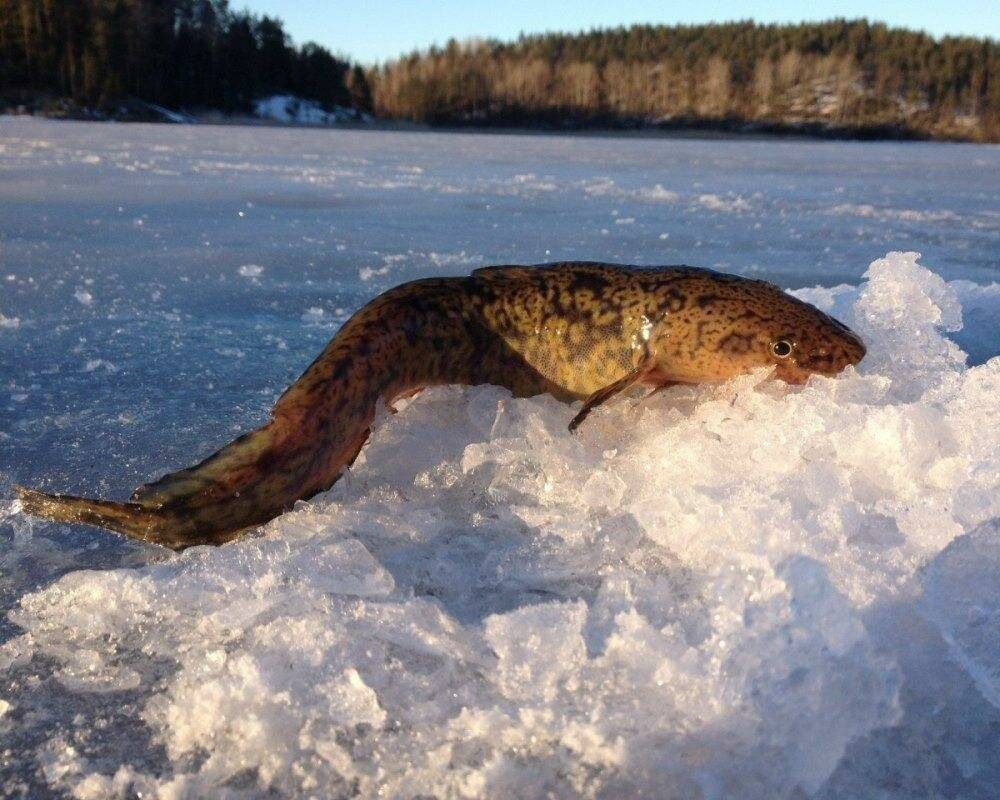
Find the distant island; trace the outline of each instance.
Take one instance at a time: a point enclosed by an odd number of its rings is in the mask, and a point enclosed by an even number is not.
[[[70,116],[163,119],[248,114],[275,106],[260,99],[277,95],[314,103],[304,121],[341,124],[353,120],[405,121],[435,126],[515,127],[549,129],[637,129],[780,133],[859,138],[917,138],[1000,143],[1000,44],[991,39],[934,36],[861,20],[785,25],[745,22],[688,26],[636,26],[571,34],[523,35],[515,41],[450,42],[367,69],[314,43],[294,47],[278,19],[230,10],[226,0],[0,0],[0,110]],[[301,121],[283,105],[276,119]]]

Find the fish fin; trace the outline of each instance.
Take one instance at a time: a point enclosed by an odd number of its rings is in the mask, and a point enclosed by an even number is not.
[[[618,275],[626,268],[598,262],[574,261],[562,261],[531,265],[495,265],[477,268],[470,274],[475,278],[493,281],[520,281],[537,279],[546,272],[568,272],[580,276],[586,275],[598,278],[605,278]]]
[[[642,398],[645,400],[650,398],[667,389],[681,384],[681,381],[674,381],[668,380],[657,384]]]
[[[155,482],[138,488],[132,496],[132,504],[177,521],[177,530],[186,529],[190,538],[183,545],[224,542],[291,509],[297,501],[307,499],[329,488],[352,462],[368,438],[371,414],[367,402],[359,414],[345,414],[340,420],[318,412],[315,405],[306,407],[304,413],[295,417],[277,416],[266,425],[239,438],[195,466],[166,475]]]
[[[503,281],[522,280],[529,279],[538,274],[538,268],[519,265],[493,265],[495,266],[481,267],[473,270],[471,274],[473,278],[492,281]]]
[[[583,407],[570,422],[568,427],[571,432],[575,431],[591,412],[595,408],[636,384],[648,378],[651,371],[650,359],[646,358],[635,369],[621,378],[591,394],[584,402]]]
[[[240,473],[252,467],[261,456],[278,445],[277,427],[273,421],[263,427],[243,435],[197,464],[165,475],[155,481],[140,486],[134,490],[129,502],[150,508],[158,508],[182,498],[204,497],[206,500],[213,495],[227,496],[235,474]]]
[[[386,403],[386,408],[390,414],[398,414],[398,409],[395,404],[402,400],[407,400],[414,397],[422,392],[426,387],[422,385],[418,385],[404,391],[398,393],[388,401]]]

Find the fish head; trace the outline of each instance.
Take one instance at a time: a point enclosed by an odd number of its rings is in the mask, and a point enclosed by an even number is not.
[[[684,307],[665,316],[657,344],[663,379],[689,383],[718,382],[764,367],[774,367],[774,377],[792,384],[804,383],[812,374],[832,376],[864,359],[866,348],[860,337],[841,322],[811,305],[788,294],[775,285],[761,281],[728,276],[719,285],[701,286],[689,290]]]

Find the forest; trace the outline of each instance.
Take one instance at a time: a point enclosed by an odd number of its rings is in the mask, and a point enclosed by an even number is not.
[[[940,38],[860,20],[836,20],[819,24],[763,25],[750,22],[688,26],[639,26],[583,33],[523,36],[511,43],[491,41],[456,43],[409,55],[375,69],[369,77],[375,112],[381,116],[448,124],[650,125],[766,129],[789,128],[1000,141],[1000,45],[993,40],[962,37]]]
[[[363,70],[315,43],[293,46],[279,19],[231,10],[226,0],[0,0],[0,105],[21,105],[42,110],[61,101],[83,108],[109,112],[132,99],[174,108],[215,109],[227,112],[247,111],[254,99],[281,91],[316,100],[323,104],[366,107],[370,102]]]
[[[739,131],[795,130],[830,135],[940,138],[1000,142],[1000,44],[991,39],[931,36],[862,20],[786,25],[745,22],[688,26],[637,26],[569,34],[524,35],[512,42],[485,40],[448,43],[365,68],[314,43],[294,45],[278,19],[230,9],[227,0],[0,0],[0,109],[17,105],[41,112],[54,106],[113,114],[124,102],[139,101],[179,109],[247,113],[256,98],[279,92],[368,112],[382,119],[451,126],[610,127],[710,128]]]

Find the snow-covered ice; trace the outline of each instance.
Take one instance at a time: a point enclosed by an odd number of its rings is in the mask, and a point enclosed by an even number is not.
[[[150,797],[391,797],[992,798],[1000,781],[1000,530],[1000,287],[997,278],[997,149],[966,146],[420,134],[0,121],[0,320],[0,407],[0,597],[7,617],[0,625],[0,796]],[[331,490],[267,525],[261,534],[226,546],[166,554],[93,531],[26,520],[12,505],[12,482],[123,498],[139,482],[195,460],[263,420],[275,397],[364,299],[411,276],[464,273],[480,264],[569,259],[702,264],[773,279],[852,325],[869,343],[869,357],[842,376],[791,389],[755,373],[717,387],[684,387],[599,408],[575,437],[565,429],[572,410],[548,397],[517,400],[496,387],[430,389],[381,421],[349,475]]]

